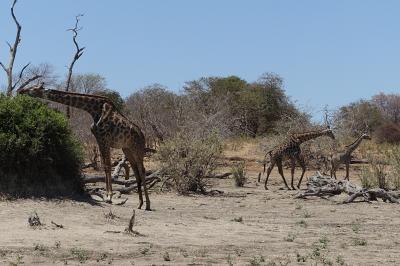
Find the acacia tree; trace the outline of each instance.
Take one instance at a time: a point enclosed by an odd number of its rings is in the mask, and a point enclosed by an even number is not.
[[[1,62],[0,63],[1,67],[5,72],[7,76],[7,82],[6,95],[11,96],[13,91],[17,88],[17,89],[21,89],[25,87],[34,81],[40,79],[38,78],[44,77],[40,74],[35,74],[29,77],[24,78],[24,71],[29,67],[30,63],[28,63],[20,70],[18,75],[15,78],[13,73],[15,60],[17,53],[18,47],[21,41],[21,33],[22,27],[17,19],[15,15],[14,9],[17,2],[17,0],[14,0],[11,9],[11,15],[13,19],[17,29],[15,39],[12,45],[8,42],[7,43],[9,50],[10,56],[9,63],[7,67]]]

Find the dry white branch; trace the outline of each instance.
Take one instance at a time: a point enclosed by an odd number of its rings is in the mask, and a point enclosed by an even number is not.
[[[310,196],[325,197],[329,197],[345,193],[349,195],[349,198],[343,201],[343,203],[349,203],[354,202],[355,198],[362,197],[366,202],[375,201],[380,198],[385,202],[396,203],[400,203],[399,199],[400,193],[395,191],[391,192],[380,189],[365,189],[354,184],[347,180],[340,180],[334,179],[329,176],[324,176],[318,173],[318,175],[310,177],[308,182],[306,191],[299,193],[295,198],[305,198]]]

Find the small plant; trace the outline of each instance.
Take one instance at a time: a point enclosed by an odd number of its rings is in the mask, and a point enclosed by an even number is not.
[[[141,249],[140,248],[140,252],[142,255],[146,255],[150,250],[150,249],[146,247]]]
[[[241,163],[236,164],[232,169],[233,178],[234,182],[237,187],[243,187],[246,182],[247,178],[246,179],[245,163],[243,162],[239,162]]]
[[[351,227],[353,232],[355,233],[359,233],[360,229],[360,224],[356,222],[354,222]]]
[[[169,253],[166,251],[165,252],[163,255],[164,262],[165,261],[171,261]]]
[[[118,217],[118,216],[113,213],[111,207],[108,213],[103,213],[105,218],[108,220],[113,220],[120,217]]]
[[[187,251],[188,250],[182,249],[180,251],[181,255],[185,258],[187,258],[189,255]]]
[[[80,248],[72,248],[70,252],[80,263],[83,263],[89,259],[88,252]]]
[[[319,243],[323,244],[322,245],[322,248],[325,249],[326,249],[328,244],[329,240],[326,236],[324,236],[319,239]]]
[[[232,221],[237,222],[243,223],[241,222],[243,222],[243,218],[240,216],[241,217],[236,217],[232,219]]]
[[[295,207],[296,210],[299,210],[303,208],[303,206],[301,204],[297,203]]]
[[[290,233],[283,239],[288,242],[293,242],[295,240],[296,236],[294,233]]]
[[[16,261],[14,262],[9,262],[9,265],[12,266],[18,266],[25,263],[23,261],[23,256],[19,254],[18,254],[16,258]]]
[[[227,262],[228,266],[233,266],[234,265],[232,261],[232,259],[230,255],[231,254],[229,254],[226,260],[227,260]]]
[[[309,212],[307,212],[309,211],[305,209],[303,212],[302,217],[305,218],[310,218],[311,217],[311,213]]]
[[[336,263],[339,265],[345,265],[345,261],[343,257],[344,256],[338,255],[336,258]]]
[[[249,265],[252,266],[258,266],[262,265],[263,262],[265,262],[265,258],[262,256],[259,257],[255,256],[249,261]]]
[[[303,219],[298,222],[297,223],[298,225],[304,228],[306,228],[308,226],[307,222]]]
[[[299,253],[296,253],[296,259],[298,263],[306,262],[308,257],[307,255],[304,256]]]
[[[359,238],[355,238],[353,241],[353,244],[357,246],[365,246],[367,245],[367,241],[364,239]]]
[[[56,241],[55,244],[55,248],[58,249],[61,247],[61,242],[60,241]]]
[[[36,251],[40,251],[38,252],[42,253],[48,250],[48,248],[42,244],[35,244],[34,246],[34,250]]]

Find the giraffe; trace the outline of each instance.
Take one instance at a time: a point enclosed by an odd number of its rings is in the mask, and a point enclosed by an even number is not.
[[[345,179],[349,180],[349,167],[354,150],[356,150],[361,143],[363,139],[370,140],[371,138],[368,134],[364,133],[365,134],[360,135],[352,144],[348,145],[344,151],[340,152],[337,153],[331,156],[331,177],[334,177],[336,180],[336,172],[340,165],[344,163],[346,168],[346,174]]]
[[[266,160],[268,155],[270,156],[270,160],[269,165],[267,169],[267,175],[264,186],[267,191],[267,184],[269,176],[276,163],[278,171],[282,178],[286,187],[290,190],[283,173],[282,162],[285,157],[290,158],[291,164],[291,188],[295,191],[294,183],[293,185],[296,159],[302,168],[302,172],[297,188],[300,188],[301,183],[306,170],[306,165],[304,159],[302,155],[300,146],[302,143],[321,136],[327,136],[333,139],[335,139],[333,132],[330,128],[323,129],[301,133],[292,134],[285,139],[282,143],[275,148],[271,150],[265,155],[264,162],[264,175],[266,170]]]
[[[81,109],[89,113],[93,119],[91,130],[96,139],[104,167],[106,188],[106,202],[111,203],[112,199],[111,166],[111,161],[110,148],[116,148],[121,149],[130,163],[135,175],[138,184],[139,204],[139,210],[143,204],[142,187],[143,185],[146,202],[146,210],[150,210],[150,201],[145,180],[145,170],[143,160],[146,151],[145,144],[145,138],[140,128],[135,124],[130,121],[122,114],[117,109],[111,100],[106,97],[101,96],[62,91],[44,88],[42,84],[38,86],[22,89],[17,92],[20,94],[25,94],[34,97],[49,100]]]

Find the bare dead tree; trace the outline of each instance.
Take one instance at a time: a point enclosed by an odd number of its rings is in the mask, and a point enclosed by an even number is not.
[[[82,55],[85,48],[86,47],[80,47],[77,41],[78,32],[83,28],[79,28],[79,21],[83,14],[79,14],[74,18],[76,19],[74,28],[68,29],[68,31],[72,31],[73,33],[73,42],[75,46],[76,50],[71,63],[68,69],[68,74],[67,78],[65,91],[69,91],[73,68],[75,63]],[[67,111],[67,117],[70,118],[70,106],[67,106],[66,113]]]
[[[14,12],[14,8],[18,0],[14,0],[11,9],[11,14],[17,29],[15,39],[13,45],[7,42],[9,49],[10,55],[10,59],[9,63],[7,67],[1,62],[0,63],[1,66],[6,73],[8,82],[7,83],[7,87],[6,92],[8,96],[11,96],[13,91],[20,83],[23,78],[23,74],[30,64],[30,62],[24,66],[19,73],[18,77],[14,83],[13,72],[14,64],[19,44],[21,40],[21,32],[22,28],[16,17]],[[30,83],[42,77],[39,75],[34,75],[26,80],[20,85],[18,89],[20,89],[26,86]]]

